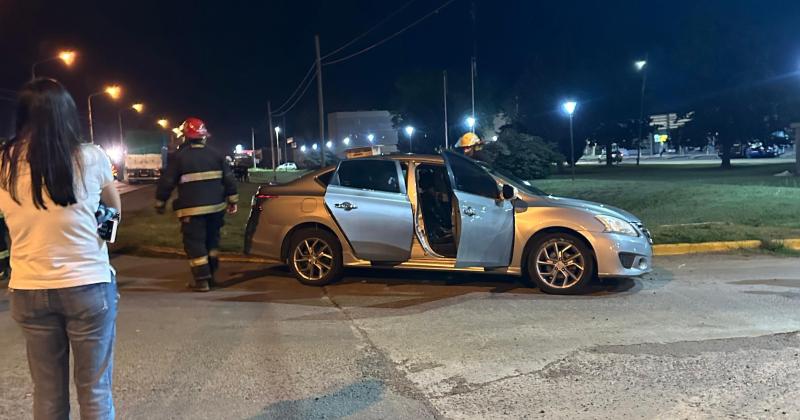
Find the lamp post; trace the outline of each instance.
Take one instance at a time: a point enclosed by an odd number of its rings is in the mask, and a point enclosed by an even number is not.
[[[577,102],[571,100],[563,103],[562,106],[564,110],[569,116],[570,138],[570,153],[571,155],[570,160],[572,168],[572,179],[574,182],[575,176],[575,169],[576,161],[575,163],[574,144],[573,119],[573,115],[575,110],[577,106]]]
[[[124,146],[124,136],[122,116],[123,111],[132,110],[139,114],[141,114],[144,110],[144,104],[140,103],[133,103],[130,107],[126,108],[121,108],[118,112],[118,116],[119,134],[120,144]]]
[[[275,126],[274,129],[276,135],[275,144],[277,148],[278,155],[278,159],[277,160],[279,166],[281,163],[281,150],[280,146],[279,135],[281,131],[281,129],[279,126]],[[284,158],[285,160],[285,155]]]
[[[475,116],[469,116],[465,118],[465,123],[470,130],[470,131],[474,133],[474,129],[476,124],[476,119],[473,117]]]
[[[415,130],[414,126],[408,125],[407,125],[404,130],[409,139],[409,152],[413,154],[413,134]]]
[[[69,50],[62,50],[55,56],[33,63],[31,67],[31,79],[36,79],[36,66],[44,63],[53,61],[60,60],[69,68],[74,62],[77,55],[75,51]]]
[[[639,60],[634,63],[637,70],[642,73],[641,85],[640,102],[640,111],[638,123],[637,150],[637,157],[636,164],[640,165],[641,149],[642,123],[643,119],[643,114],[644,98],[646,86],[646,78],[647,74],[646,70],[647,62],[646,60]]]
[[[116,85],[110,85],[112,86],[107,86],[104,90],[90,94],[87,99],[88,105],[88,118],[90,137],[90,142],[94,144],[93,112],[92,109],[92,99],[93,97],[105,94],[114,100],[118,99],[122,94],[122,90],[120,86]]]

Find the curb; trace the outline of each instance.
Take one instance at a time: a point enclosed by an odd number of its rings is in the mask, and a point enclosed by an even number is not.
[[[671,256],[701,253],[707,253],[722,252],[743,249],[754,249],[762,247],[762,241],[758,240],[745,240],[741,241],[728,241],[695,243],[658,244],[653,246],[653,252],[655,256]],[[232,262],[262,264],[274,264],[279,261],[264,258],[247,256],[241,254],[229,253],[220,255],[221,262]],[[137,248],[147,254],[184,258],[186,257],[184,251],[176,248],[147,246]],[[800,238],[794,239],[772,240],[771,243],[777,244],[781,244],[787,248],[800,251]]]
[[[699,253],[725,252],[726,251],[742,249],[754,249],[762,247],[762,241],[758,240],[744,240],[742,241],[732,241],[716,242],[694,243],[661,244],[653,246],[654,255],[659,256],[681,255]],[[785,239],[781,240],[772,240],[771,243],[780,244],[788,248],[796,250],[800,250],[800,239]]]

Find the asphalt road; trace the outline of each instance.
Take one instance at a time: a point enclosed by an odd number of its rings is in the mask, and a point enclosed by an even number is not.
[[[185,261],[116,256],[122,300],[118,324],[115,382],[117,408],[121,418],[239,419],[424,418],[800,418],[800,260],[795,258],[708,255],[657,259],[657,272],[642,279],[607,281],[587,296],[565,297],[545,295],[502,276],[384,271],[351,271],[344,282],[324,288],[302,287],[281,268],[228,263],[219,277],[227,280],[226,287],[203,295],[182,289],[189,276]],[[9,315],[7,298],[2,296],[0,308],[0,418],[30,419],[31,391],[22,336]]]

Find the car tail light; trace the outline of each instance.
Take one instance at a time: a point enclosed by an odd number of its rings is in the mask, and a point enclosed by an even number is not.
[[[253,198],[251,203],[253,208],[257,208],[259,211],[263,210],[263,205],[264,201],[277,198],[279,197],[277,195],[261,194],[256,194]]]

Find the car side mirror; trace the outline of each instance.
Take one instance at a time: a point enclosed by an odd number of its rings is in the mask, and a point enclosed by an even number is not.
[[[503,184],[502,187],[502,198],[506,200],[510,200],[516,197],[516,189],[512,186],[507,184]]]

